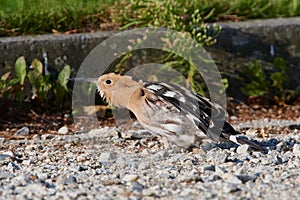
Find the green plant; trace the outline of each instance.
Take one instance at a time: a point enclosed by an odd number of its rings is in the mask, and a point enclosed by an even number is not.
[[[244,71],[243,74],[248,82],[242,89],[243,93],[249,96],[253,96],[255,97],[264,95],[269,89],[271,86],[269,81],[267,81],[267,77],[260,65],[258,60],[254,60],[252,65],[248,66],[246,66]]]
[[[27,76],[32,88],[32,94],[31,99],[39,99],[39,100],[44,106],[47,102],[47,97],[49,92],[52,87],[51,81],[50,80],[50,76],[45,75],[44,77],[43,72],[43,66],[41,62],[39,60],[35,59],[32,61],[31,68],[28,72],[28,74]]]
[[[172,38],[172,34],[166,38],[161,38],[162,43],[169,44],[175,48],[176,48],[177,52],[188,52],[191,46],[196,44],[187,44],[185,38],[191,38],[200,46],[210,46],[216,42],[216,37],[221,30],[219,26],[205,24],[203,19],[207,19],[211,16],[202,16],[201,11],[197,6],[197,2],[178,1],[170,0],[165,1],[153,0],[149,0],[145,1],[141,0],[135,1],[132,0],[128,1],[125,0],[118,3],[115,7],[116,8],[112,14],[113,22],[119,25],[124,29],[135,27],[162,27],[182,32],[182,36],[181,40],[177,38]],[[205,85],[199,83],[204,81],[200,77],[193,63],[185,61],[181,56],[172,53],[164,52],[151,61],[157,63],[163,63],[175,69],[185,76],[188,81],[187,85],[192,87],[197,93],[203,94],[205,93],[204,89]],[[121,65],[124,66],[124,60],[135,54],[131,52],[121,60]],[[140,41],[135,41],[133,45],[138,45]]]
[[[4,73],[1,77],[0,86],[0,98],[8,99],[12,99],[16,98],[17,100],[21,101],[24,95],[24,84],[26,76],[26,63],[24,57],[21,57],[17,59],[14,67],[15,71],[16,77],[10,79],[11,76],[11,72],[8,72]]]
[[[257,60],[254,60],[252,65],[245,67],[243,74],[247,82],[242,89],[243,93],[249,96],[258,97],[266,97],[270,98],[277,103],[280,104],[288,103],[292,99],[295,94],[294,92],[285,88],[285,82],[287,78],[286,64],[283,58],[276,57],[273,62],[273,66],[275,71],[272,72],[268,75],[264,72],[261,66]]]
[[[0,87],[0,98],[5,101],[9,100],[26,101],[30,101],[34,100],[39,102],[44,108],[56,107],[55,105],[62,106],[66,99],[70,104],[70,91],[67,86],[68,80],[71,74],[71,68],[67,64],[59,74],[56,81],[50,81],[50,75],[45,75],[43,70],[44,70],[43,64],[37,59],[33,59],[33,60],[29,69],[28,70],[26,66],[26,62],[24,56],[17,59],[15,66],[15,77],[11,76],[11,72],[6,72],[1,76]],[[52,93],[54,94],[55,104],[51,101],[50,97]],[[30,96],[27,95],[31,92]]]
[[[53,86],[53,90],[55,95],[55,100],[57,104],[61,104],[63,101],[65,96],[68,95],[69,91],[69,88],[67,87],[68,79],[70,78],[71,74],[71,69],[69,65],[65,65],[67,66],[64,66],[63,70],[59,73],[58,78]]]
[[[196,6],[199,5],[195,2],[180,1],[168,0],[164,1],[154,0],[149,0],[145,1],[141,0],[135,1],[132,0],[128,1],[124,0],[115,4],[111,15],[114,23],[122,27],[120,29],[125,29],[135,27],[162,27],[170,29],[179,31],[189,36],[190,36],[202,45],[210,45],[215,43],[215,37],[220,32],[220,27],[216,26],[210,27],[205,23],[203,19],[209,18],[209,15],[205,16],[201,15],[201,10]],[[207,33],[210,32],[210,35]]]

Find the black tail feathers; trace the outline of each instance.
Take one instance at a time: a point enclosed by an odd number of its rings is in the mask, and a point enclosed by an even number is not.
[[[249,140],[247,137],[243,136],[232,136],[230,137],[235,137],[235,143],[239,144],[240,145],[246,144],[249,145],[249,146],[252,150],[259,151],[266,153],[267,153],[267,150],[258,144],[257,144],[254,142]]]

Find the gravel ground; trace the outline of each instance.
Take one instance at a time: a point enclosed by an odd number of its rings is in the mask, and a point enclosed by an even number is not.
[[[144,131],[132,131],[122,134],[123,138],[119,138],[115,130],[111,128],[96,129],[86,133],[78,133],[70,135],[57,135],[53,134],[43,135],[36,135],[30,140],[22,139],[22,134],[26,135],[26,129],[17,133],[21,135],[19,140],[7,140],[0,138],[1,149],[0,154],[0,199],[7,199],[182,199],[186,200],[191,199],[299,199],[300,189],[300,118],[297,122],[285,121],[272,122],[271,126],[282,127],[290,127],[290,132],[286,134],[272,134],[263,139],[254,134],[250,135],[263,146],[269,150],[267,154],[249,151],[246,145],[238,147],[228,143],[217,145],[211,141],[204,141],[200,148],[195,148],[189,151],[174,147],[167,149],[163,146],[161,141],[151,137]],[[236,127],[261,127],[261,122],[236,123]],[[67,129],[61,129],[60,133],[67,133]]]

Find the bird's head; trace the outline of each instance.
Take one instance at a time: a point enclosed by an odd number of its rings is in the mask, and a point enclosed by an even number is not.
[[[135,90],[141,86],[142,85],[138,82],[131,79],[133,78],[129,76],[121,76],[120,74],[110,73],[109,74],[105,74],[99,77],[97,83],[97,85],[100,95],[104,98],[110,103],[116,106],[123,107],[127,107],[127,105],[132,95],[135,91]]]
[[[121,83],[119,82],[122,77],[121,75],[112,73],[108,73],[110,74],[105,74],[99,77],[97,81],[97,87],[100,94],[102,98],[108,99],[106,100],[109,102],[111,102],[111,97],[112,99],[113,94],[117,89],[120,85]]]
[[[132,80],[132,77],[128,76],[122,76],[119,74],[112,73],[108,73],[108,74],[101,75],[98,79],[94,78],[80,78],[70,79],[68,80],[77,81],[85,81],[90,82],[96,84],[98,90],[102,98],[105,98],[107,102],[118,107],[127,107],[130,99],[136,90],[137,88],[141,87],[141,82],[139,82]]]

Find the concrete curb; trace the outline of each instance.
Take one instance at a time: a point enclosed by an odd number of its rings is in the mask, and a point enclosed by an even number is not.
[[[212,47],[209,47],[208,50],[211,54],[212,57],[216,62],[220,70],[229,77],[230,86],[227,91],[228,94],[239,99],[243,98],[241,88],[244,80],[242,78],[240,73],[245,65],[251,65],[253,60],[257,59],[264,61],[261,65],[267,72],[274,70],[272,64],[275,57],[282,57],[286,61],[288,77],[285,83],[287,88],[294,90],[296,88],[300,88],[300,17],[296,17],[294,18],[273,19],[261,20],[255,20],[242,22],[226,23],[219,23],[222,27],[221,33],[217,39],[217,44]]]
[[[289,72],[291,75],[291,82],[299,86],[300,82],[298,77],[300,73],[300,17],[294,18],[256,20],[243,22],[223,23],[219,23],[222,27],[222,31],[218,38],[218,43],[214,46],[207,49],[213,57],[219,61],[221,70],[233,70],[229,68],[239,66],[234,61],[243,62],[248,62],[252,59],[259,59],[270,62],[277,56],[283,57],[289,65]],[[42,53],[44,49],[47,53],[50,66],[60,69],[64,63],[71,65],[74,70],[78,69],[84,59],[93,48],[101,42],[116,32],[108,31],[110,32],[102,32],[75,34],[67,35],[59,34],[55,34],[32,36],[6,37],[0,38],[0,65],[1,69],[8,65],[12,66],[19,56],[24,56],[29,63],[34,58],[42,59]]]
[[[104,32],[86,33],[64,35],[66,34],[53,34],[30,36],[4,37],[0,38],[0,67],[3,68],[8,65],[12,66],[17,58],[24,55],[26,59],[29,63],[34,58],[42,59],[42,55],[43,51],[47,51],[50,66],[55,67],[62,67],[63,64],[66,63],[72,66],[73,68],[78,69],[84,59],[93,48],[104,40],[112,35],[117,32],[109,31]]]
[[[249,56],[268,61],[273,60],[272,57],[279,56],[283,57],[291,63],[297,65],[300,61],[300,16],[295,18],[273,19],[248,21],[244,22],[228,23],[219,23],[223,29],[218,39],[218,42],[215,47],[224,49],[226,51],[241,56],[249,57]]]

